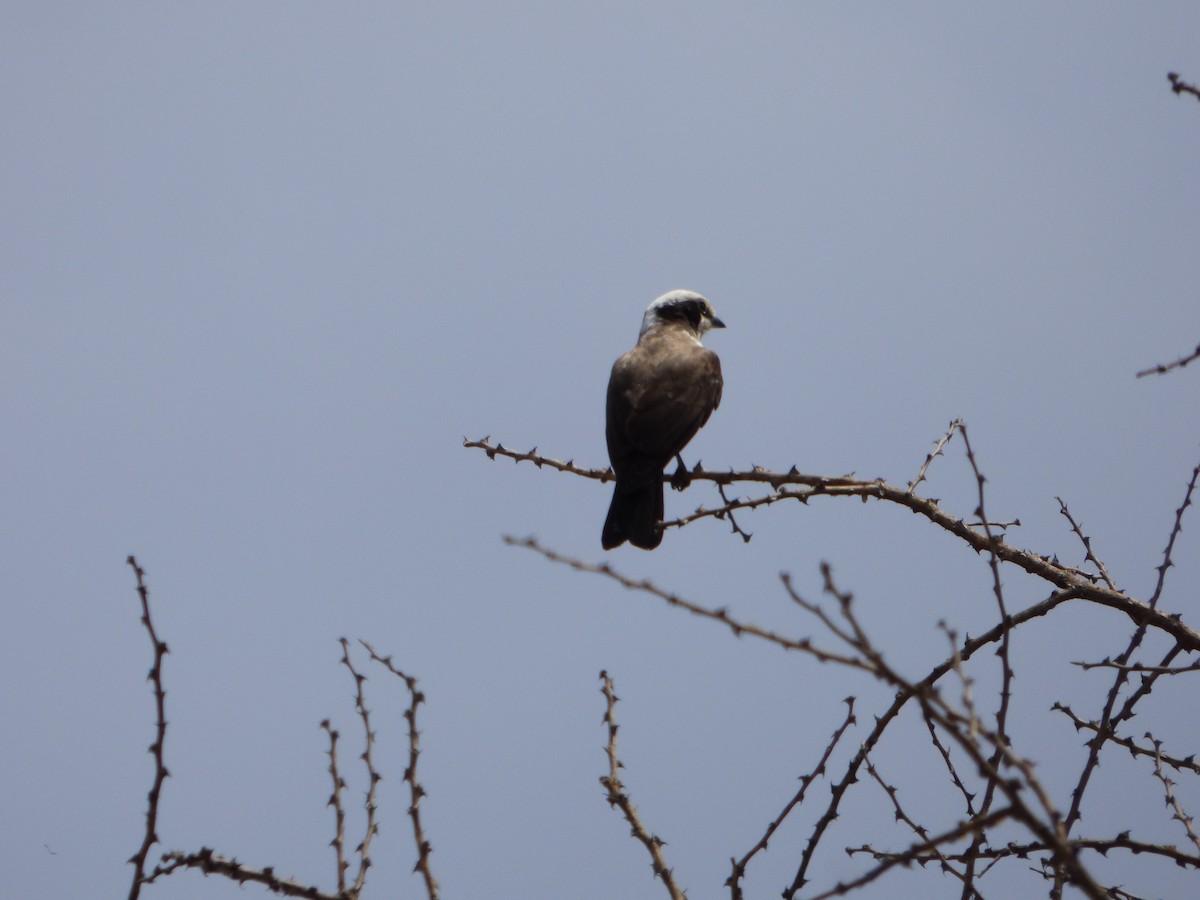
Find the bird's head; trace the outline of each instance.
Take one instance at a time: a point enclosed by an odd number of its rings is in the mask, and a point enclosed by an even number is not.
[[[673,290],[658,297],[649,305],[644,315],[640,334],[644,334],[652,328],[658,325],[671,322],[684,322],[695,332],[697,339],[701,337],[711,328],[725,328],[724,324],[716,315],[711,303],[700,294],[687,290]]]

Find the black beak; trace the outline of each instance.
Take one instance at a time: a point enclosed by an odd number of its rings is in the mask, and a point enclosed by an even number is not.
[[[710,319],[710,326],[714,328],[726,328],[725,323],[718,318],[714,317]]]

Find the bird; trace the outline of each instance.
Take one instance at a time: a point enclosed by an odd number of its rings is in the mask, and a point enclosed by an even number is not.
[[[637,344],[614,362],[608,386],[606,408],[606,442],[616,484],[602,534],[602,547],[608,551],[626,542],[649,551],[661,544],[664,513],[663,471],[673,457],[679,459],[671,484],[682,491],[689,479],[680,453],[720,404],[724,382],[718,356],[700,343],[709,329],[726,327],[703,295],[687,290],[672,290],[654,299],[645,310]]]

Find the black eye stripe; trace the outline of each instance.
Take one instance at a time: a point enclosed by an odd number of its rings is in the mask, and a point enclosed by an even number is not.
[[[660,307],[658,313],[660,318],[664,320],[672,320],[687,321],[693,328],[698,329],[702,320],[711,316],[703,302],[695,300],[682,300]]]

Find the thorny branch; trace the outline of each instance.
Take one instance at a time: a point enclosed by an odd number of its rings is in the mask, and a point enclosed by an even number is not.
[[[160,876],[168,875],[180,869],[196,869],[207,875],[216,873],[240,884],[253,883],[262,884],[271,891],[284,896],[303,898],[307,900],[347,900],[355,895],[343,892],[329,894],[314,886],[305,885],[293,879],[281,877],[275,874],[273,867],[258,869],[240,862],[235,858],[225,857],[207,847],[193,853],[174,851],[163,854],[163,861],[147,881],[151,881]]]
[[[1165,374],[1175,369],[1185,367],[1198,358],[1200,358],[1200,346],[1199,344],[1193,352],[1167,364],[1158,364],[1152,367],[1139,371],[1135,376],[1139,378],[1154,374]],[[1195,93],[1197,89],[1189,87],[1189,92]]]
[[[141,848],[130,861],[136,869],[129,897],[133,900],[139,896],[141,887],[182,869],[196,869],[206,874],[218,874],[241,884],[256,883],[279,895],[317,900],[359,900],[371,862],[369,854],[372,838],[378,833],[376,795],[381,776],[374,764],[372,753],[375,739],[363,690],[364,676],[358,672],[350,657],[348,640],[341,639],[342,661],[355,679],[356,709],[363,725],[365,748],[361,756],[369,780],[364,803],[367,814],[364,837],[356,849],[361,862],[353,885],[346,884],[345,833],[345,813],[342,798],[346,785],[339,771],[337,747],[340,736],[327,719],[320,723],[328,738],[329,771],[332,787],[327,805],[334,807],[335,832],[330,844],[335,848],[337,888],[333,893],[277,875],[273,866],[255,868],[204,846],[197,852],[170,851],[162,854],[160,863],[147,875],[144,866],[151,845],[160,842],[155,829],[162,785],[168,774],[164,761],[165,715],[165,691],[162,680],[162,659],[169,649],[158,637],[150,616],[149,594],[141,568],[132,555],[126,561],[135,571],[142,608],[141,620],[154,645],[154,662],[148,677],[154,686],[157,714],[156,740],[149,749],[155,760],[156,776],[148,797],[146,834]],[[421,826],[419,804],[425,793],[415,774],[419,750],[416,711],[425,696],[416,688],[416,680],[397,669],[388,657],[381,657],[368,643],[362,642],[371,658],[405,681],[412,700],[404,715],[409,727],[409,761],[404,778],[410,785],[412,800],[409,810],[419,857],[414,870],[423,874],[428,900],[438,900],[438,887],[429,865],[430,846]]]
[[[421,873],[429,900],[438,900],[439,888],[430,865],[431,845],[426,836],[421,822],[420,807],[421,801],[427,794],[417,777],[417,763],[420,755],[419,742],[420,733],[417,728],[416,719],[418,708],[425,700],[424,693],[418,689],[416,678],[401,671],[393,664],[391,656],[381,657],[368,642],[359,640],[373,660],[404,681],[410,696],[410,704],[404,715],[408,729],[409,745],[409,759],[403,777],[410,789],[409,814],[418,855],[415,870]]]
[[[145,583],[145,572],[138,564],[134,556],[127,557],[127,564],[134,570],[142,612],[141,620],[153,645],[153,662],[147,677],[152,685],[155,699],[156,719],[155,740],[148,749],[154,761],[155,773],[148,796],[145,833],[141,846],[129,861],[135,868],[128,900],[135,900],[139,897],[142,884],[152,880],[145,875],[146,862],[151,847],[158,842],[157,827],[158,808],[163,785],[169,773],[165,765],[164,748],[167,725],[165,714],[165,692],[162,679],[162,667],[164,658],[168,651],[166,643],[160,640],[152,622],[149,603],[149,593]]]
[[[851,497],[897,504],[906,508],[960,539],[978,553],[995,553],[998,560],[1016,567],[1082,599],[1122,612],[1136,624],[1154,628],[1169,634],[1187,651],[1200,651],[1200,632],[1185,624],[1178,616],[1161,613],[1149,604],[1099,583],[1098,578],[1031,551],[1020,549],[1006,542],[1002,536],[979,531],[964,520],[947,512],[934,500],[921,497],[881,480],[861,481],[846,477],[804,475],[793,469],[787,472],[773,472],[756,466],[749,470],[724,472],[696,469],[690,471],[691,478],[726,486],[741,482],[768,485],[778,494],[807,503],[815,497]],[[583,468],[537,455],[533,450],[522,454],[484,440],[464,441],[464,447],[482,449],[493,459],[498,456],[529,462],[591,479],[604,481],[612,478],[611,470]],[[750,508],[756,501],[739,501],[730,508]],[[757,500],[758,505],[775,501],[774,494]],[[722,510],[711,510],[703,515],[711,516]],[[677,523],[669,522],[663,527],[671,527]],[[787,490],[798,487],[806,490]]]
[[[821,758],[812,772],[800,778],[801,786],[797,793],[790,799],[781,812],[768,826],[765,832],[756,844],[739,859],[731,859],[732,873],[725,883],[731,890],[731,900],[743,900],[744,895],[741,886],[748,865],[755,855],[767,849],[769,840],[791,812],[804,801],[808,789],[817,778],[825,774],[827,764],[842,736],[851,725],[856,723],[854,711],[855,697],[847,697],[844,701],[847,705],[846,718],[834,733]]]
[[[329,770],[332,782],[332,791],[327,805],[332,806],[335,812],[335,833],[331,843],[335,850],[338,888],[338,892],[345,892],[345,876],[349,864],[346,860],[344,851],[345,833],[345,817],[342,794],[346,786],[338,771],[336,748],[340,733],[331,727],[330,720],[322,720],[321,728],[326,731],[329,739],[329,749],[328,753],[330,761]]]
[[[350,657],[348,639],[340,638],[343,655],[341,661],[351,673],[355,682],[355,705],[363,726],[364,736],[364,750],[361,756],[368,777],[368,785],[364,800],[366,819],[363,838],[356,848],[359,859],[359,866],[351,892],[356,896],[361,892],[368,870],[371,865],[370,852],[371,843],[378,830],[376,819],[377,805],[377,786],[382,777],[374,766],[373,755],[375,735],[370,722],[370,713],[367,707],[363,687],[366,678],[356,670]]]
[[[1193,827],[1193,818],[1184,811],[1174,791],[1175,783],[1170,777],[1163,772],[1160,752],[1161,742],[1155,739],[1151,733],[1147,732],[1144,737],[1151,741],[1155,749],[1155,760],[1154,769],[1155,775],[1163,785],[1166,803],[1173,811],[1172,818],[1182,824],[1191,843],[1200,851],[1200,839]]]
[[[1200,101],[1200,89],[1193,85],[1183,81],[1177,73],[1171,72],[1168,75],[1168,79],[1172,86],[1172,91],[1178,95],[1186,93],[1194,96]],[[1197,348],[1197,354],[1200,355],[1200,348]]]
[[[623,767],[617,755],[617,737],[619,726],[615,717],[615,707],[618,699],[614,692],[612,680],[605,670],[600,675],[601,689],[606,701],[606,709],[603,721],[609,731],[606,749],[609,765],[609,773],[599,778],[611,807],[620,809],[631,828],[632,835],[643,844],[649,854],[654,875],[662,881],[672,900],[686,900],[686,893],[678,887],[672,871],[666,864],[661,852],[665,842],[648,831],[643,824],[619,777],[619,769]]]
[[[817,620],[843,648],[819,644],[812,638],[781,635],[735,617],[726,607],[707,608],[643,581],[626,577],[606,563],[590,564],[544,547],[534,539],[504,539],[580,571],[591,572],[723,626],[737,636],[747,635],[832,663],[867,672],[896,689],[892,706],[874,717],[874,726],[830,787],[829,801],[812,826],[795,877],[782,895],[790,900],[809,882],[810,867],[829,826],[839,817],[843,800],[865,769],[891,797],[898,820],[906,821],[921,841],[896,853],[865,846],[847,851],[872,853],[877,867],[815,897],[843,896],[879,877],[893,866],[932,862],[961,881],[964,900],[981,898],[975,882],[1001,861],[1041,854],[1039,871],[1054,884],[1050,896],[1058,898],[1067,884],[1093,900],[1135,897],[1121,887],[1100,885],[1088,870],[1082,854],[1120,849],[1166,857],[1183,866],[1200,866],[1200,857],[1135,839],[1125,832],[1112,839],[1071,837],[1089,776],[1106,744],[1152,759],[1159,773],[1163,764],[1200,772],[1192,757],[1180,760],[1116,735],[1158,676],[1196,670],[1200,664],[1172,665],[1178,654],[1200,652],[1200,634],[1176,615],[1160,611],[1165,575],[1200,473],[1197,465],[1175,518],[1151,600],[1141,601],[1118,589],[1087,535],[1061,499],[1060,510],[1081,542],[1095,575],[1008,543],[986,513],[984,479],[963,422],[955,420],[927,457],[915,479],[903,490],[884,481],[772,471],[756,466],[744,471],[708,472],[697,465],[690,476],[717,485],[724,505],[665,523],[670,528],[790,499],[806,504],[814,497],[852,497],[901,505],[965,542],[988,559],[998,624],[957,646],[957,634],[943,625],[952,645],[951,656],[915,682],[894,671],[856,617],[852,596],[836,587],[829,566],[822,564],[826,594],[835,601],[832,611],[802,598],[783,575],[789,597]],[[1115,669],[1117,676],[1099,720],[1085,723],[1064,707],[1076,725],[1095,732],[1082,773],[1065,813],[1035,775],[1032,763],[1018,754],[1007,724],[1015,674],[1009,652],[1013,630],[1076,599],[1125,612],[1136,626],[1129,646],[1116,658],[1089,666]],[[916,707],[955,787],[965,800],[967,818],[930,839],[933,829],[901,809],[895,787],[881,779],[870,755],[903,710]],[[960,433],[977,489],[976,522],[968,522],[942,509],[937,501],[913,493],[955,433]],[[993,727],[975,709],[966,664],[983,646],[997,646],[1001,689]],[[845,724],[835,735],[818,766],[754,848],[734,863],[727,883],[733,900],[740,900],[747,865],[803,799],[811,780],[826,769]],[[1001,574],[1007,564],[1052,584],[1049,596],[1020,610],[1009,610]],[[511,451],[486,439],[463,444],[499,456],[602,481],[612,477],[608,469],[588,469],[527,453]],[[1172,638],[1172,647],[1155,666],[1131,658],[1150,631]],[[999,848],[988,843],[987,830],[1002,821],[1022,826],[1033,839]],[[937,684],[949,672],[957,672],[962,686],[961,708],[946,701]],[[759,484],[769,489],[761,496],[729,500],[723,489],[736,483]],[[1169,780],[1160,774],[1176,817],[1195,835]],[[1121,689],[1133,672],[1142,675],[1141,684],[1125,695]],[[951,749],[969,763],[956,769]]]
[[[1135,758],[1141,756],[1157,758],[1178,770],[1186,769],[1200,775],[1200,763],[1196,762],[1194,754],[1184,758],[1174,757],[1140,745],[1131,739],[1115,734],[1110,734],[1106,740],[1110,743],[1125,748]],[[1060,703],[1052,704],[1051,710],[1061,712],[1070,719],[1077,731],[1086,729],[1097,733],[1100,729],[1099,723],[1082,719],[1069,707]]]
[[[917,475],[907,486],[908,492],[912,493],[924,481],[929,468],[936,458],[943,455],[944,448],[952,437],[955,431],[963,426],[963,420],[959,418],[954,420],[949,424],[948,429],[936,442],[933,450],[928,454]]]

